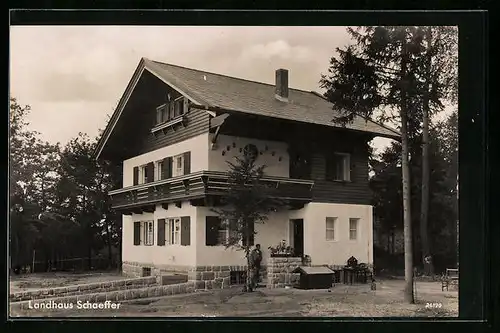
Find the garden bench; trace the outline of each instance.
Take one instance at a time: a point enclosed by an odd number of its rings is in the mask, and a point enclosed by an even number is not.
[[[443,292],[446,288],[447,292],[449,289],[449,285],[453,283],[458,283],[459,277],[459,270],[457,269],[446,269],[446,273],[443,275],[441,280],[442,282],[442,290]]]

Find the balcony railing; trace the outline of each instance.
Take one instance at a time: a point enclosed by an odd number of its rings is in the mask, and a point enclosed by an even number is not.
[[[202,171],[185,175],[110,191],[109,194],[112,200],[112,207],[115,209],[127,209],[138,208],[144,206],[153,206],[157,204],[173,202],[192,199],[202,198],[208,196],[220,196],[226,194],[228,190],[228,176],[225,172],[205,171]],[[307,202],[312,200],[311,191],[314,184],[312,180],[293,179],[281,177],[268,177],[261,178],[261,183],[265,185],[269,196],[285,200]]]

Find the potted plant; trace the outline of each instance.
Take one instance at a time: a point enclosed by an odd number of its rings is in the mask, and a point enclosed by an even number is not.
[[[276,246],[269,246],[268,248],[270,252],[270,257],[293,257],[294,255],[294,250],[291,246],[287,245],[285,240],[283,240]]]

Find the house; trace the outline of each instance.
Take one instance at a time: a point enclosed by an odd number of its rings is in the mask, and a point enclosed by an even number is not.
[[[368,142],[376,136],[398,139],[398,132],[371,121],[360,118],[344,127],[332,122],[334,115],[331,104],[317,93],[288,88],[288,70],[277,69],[275,86],[154,61],[142,58],[97,146],[96,158],[123,163],[123,187],[110,192],[114,208],[123,213],[123,273],[130,275],[160,275],[164,272],[187,272],[190,279],[206,279],[216,271],[240,270],[245,263],[242,253],[219,245],[229,232],[220,228],[220,220],[211,209],[225,192],[224,184],[227,162],[243,152],[255,154],[257,164],[267,165],[264,181],[274,186],[278,197],[287,201],[286,208],[270,215],[267,223],[256,225],[255,243],[260,243],[264,252],[263,266],[268,258],[267,248],[285,239],[293,246],[298,255],[310,255],[312,265],[344,265],[348,257],[355,256],[360,262],[373,263],[372,212],[371,197],[368,185]]]

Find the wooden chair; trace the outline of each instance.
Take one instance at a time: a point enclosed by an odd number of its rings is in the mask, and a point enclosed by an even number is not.
[[[442,276],[441,280],[442,284],[442,290],[443,292],[446,288],[447,292],[449,289],[449,285],[452,283],[458,283],[459,277],[459,270],[457,269],[446,269],[446,273]]]

